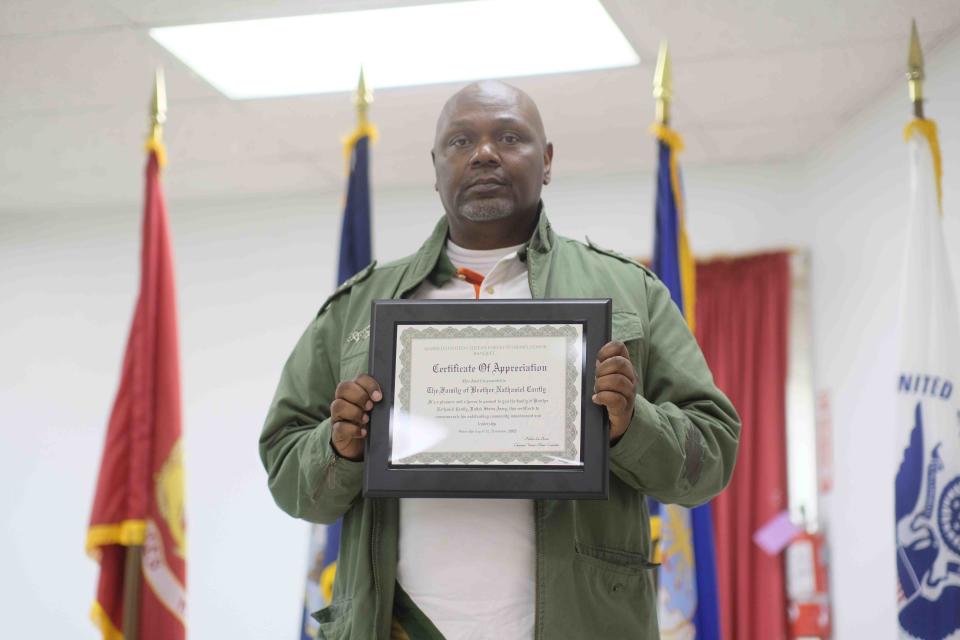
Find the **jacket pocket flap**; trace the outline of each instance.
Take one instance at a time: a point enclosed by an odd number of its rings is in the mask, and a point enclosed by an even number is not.
[[[590,557],[600,561],[624,568],[653,568],[660,565],[650,562],[645,554],[636,552],[607,548],[575,542],[575,551],[582,556]]]
[[[642,338],[644,334],[643,324],[639,315],[635,313],[627,311],[614,311],[612,315],[612,329],[613,339],[618,341],[625,342]]]
[[[324,608],[312,613],[311,616],[318,622],[322,624],[327,623],[332,623],[338,620],[349,616],[351,609],[351,600],[339,600],[333,602]]]

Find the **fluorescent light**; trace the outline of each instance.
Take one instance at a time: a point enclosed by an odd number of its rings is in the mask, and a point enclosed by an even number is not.
[[[631,66],[640,63],[637,55],[598,0],[477,0],[374,10],[158,28],[149,31],[153,38],[228,97],[237,99],[349,91],[355,87],[361,63],[371,87],[382,88]]]

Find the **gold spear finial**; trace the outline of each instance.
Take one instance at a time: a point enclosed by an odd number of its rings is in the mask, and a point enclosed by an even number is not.
[[[153,97],[151,103],[151,139],[159,143],[162,138],[162,129],[166,120],[167,104],[164,74],[162,67],[157,67],[155,74],[155,83]]]
[[[922,83],[925,77],[923,56],[915,19],[912,21],[911,33],[907,65],[907,74],[910,98],[914,106],[915,118],[924,119]]]
[[[372,92],[368,88],[365,79],[364,71],[361,65],[358,83],[356,91],[353,100],[356,107],[358,119],[358,125],[363,126],[367,124],[367,113],[369,105],[373,102]]]
[[[668,43],[665,38],[660,45],[655,71],[653,95],[656,101],[656,118],[658,123],[664,126],[669,125],[669,108],[672,97],[672,77]]]

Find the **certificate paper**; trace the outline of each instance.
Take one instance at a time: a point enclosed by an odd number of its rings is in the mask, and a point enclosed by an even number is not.
[[[391,465],[483,465],[580,466],[582,362],[584,355],[583,325],[566,323],[562,324],[396,324],[395,401],[391,423]]]

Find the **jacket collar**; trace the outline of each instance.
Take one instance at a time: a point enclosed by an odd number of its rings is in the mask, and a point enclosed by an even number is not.
[[[403,297],[429,278],[433,286],[441,286],[456,275],[456,270],[446,254],[445,248],[449,227],[445,214],[436,225],[432,233],[415,255],[398,288],[396,297]],[[541,200],[540,205],[538,223],[531,237],[518,253],[519,260],[526,262],[529,251],[546,254],[551,251],[555,243],[555,236],[546,214],[544,205]]]

